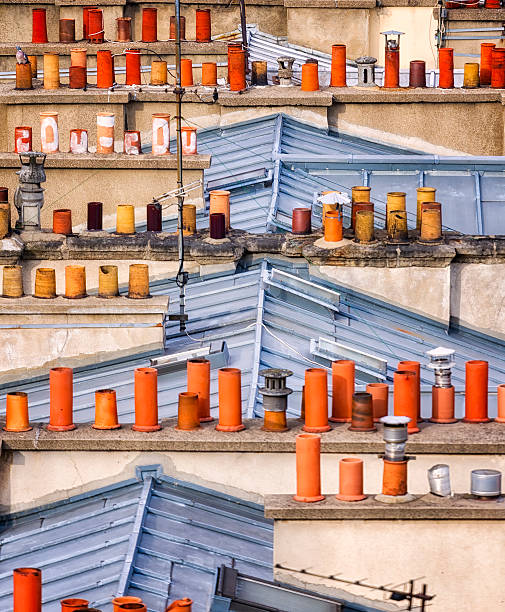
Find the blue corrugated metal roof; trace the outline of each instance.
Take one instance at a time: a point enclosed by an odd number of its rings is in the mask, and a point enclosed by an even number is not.
[[[411,225],[415,224],[416,206],[416,187],[433,185],[437,190],[437,199],[443,205],[443,223],[446,228],[469,234],[505,233],[505,162],[505,158],[476,158],[471,156],[458,158],[419,154],[415,152],[368,141],[310,125],[280,114],[227,126],[200,130],[198,135],[200,152],[212,154],[211,166],[204,174],[207,210],[198,214],[197,224],[200,229],[208,226],[208,192],[213,189],[228,189],[231,193],[231,222],[233,227],[255,233],[290,230],[293,207],[313,206],[315,225],[320,225],[320,208],[314,201],[322,190],[334,189],[350,193],[353,185],[368,185],[372,187],[371,198],[375,204],[377,225],[383,225],[386,195],[390,190],[407,192],[407,210]],[[167,231],[175,231],[177,221],[173,215],[163,223]]]
[[[306,281],[299,276],[264,267],[261,289],[263,324],[260,339],[259,368],[283,367],[292,370],[294,375],[288,379],[288,385],[296,391],[290,398],[289,409],[293,416],[299,414],[301,398],[299,393],[303,384],[305,369],[314,363],[329,367],[330,361],[320,357],[310,344],[322,338],[344,345],[343,351],[351,350],[356,352],[356,380],[363,385],[372,380],[392,382],[398,361],[413,360],[421,362],[424,413],[431,414],[431,388],[434,373],[423,365],[427,362],[425,352],[438,346],[453,348],[456,352],[456,363],[452,379],[457,392],[456,409],[457,416],[463,416],[464,362],[471,359],[487,359],[490,365],[489,389],[495,392],[496,386],[505,380],[505,362],[504,343],[477,336],[467,332],[447,329],[433,322],[371,299],[308,276]],[[262,414],[260,394],[249,404],[254,414]],[[385,362],[385,370],[369,363],[373,361]],[[490,412],[496,414],[495,399],[490,400]],[[329,292],[321,298],[318,293],[323,287]],[[349,358],[347,354],[341,352],[333,358]]]
[[[490,366],[490,390],[495,393],[496,385],[505,381],[505,343],[465,331],[449,330],[435,322],[343,288],[339,288],[320,278],[309,278],[307,266],[290,269],[288,262],[268,264],[265,259],[260,268],[207,280],[194,281],[187,287],[188,335],[180,333],[177,322],[168,322],[166,351],[170,354],[206,346],[213,342],[226,341],[229,352],[228,366],[242,368],[242,396],[244,411],[261,416],[261,399],[257,393],[258,371],[264,367],[281,367],[293,370],[294,376],[289,379],[289,386],[295,390],[289,401],[289,412],[299,414],[301,389],[305,369],[315,362],[328,366],[330,362],[321,358],[311,345],[321,339],[340,343],[357,352],[357,381],[362,384],[372,379],[392,381],[398,360],[416,360],[425,363],[424,352],[438,346],[451,347],[457,352],[453,380],[457,393],[457,417],[463,413],[464,363],[470,359],[487,359]],[[75,422],[91,422],[94,417],[94,390],[101,388],[117,389],[119,417],[122,422],[132,422],[134,414],[133,389],[133,369],[150,364],[147,356],[141,356],[85,368],[74,372]],[[163,418],[177,415],[177,394],[186,389],[185,369],[159,374],[159,414]],[[47,421],[49,414],[48,377],[42,380],[1,386],[2,395],[13,388],[29,392],[30,415],[33,421]],[[172,283],[161,282],[152,287],[152,293],[170,295],[170,311],[179,312],[178,291]],[[432,380],[432,372],[422,367],[425,409],[429,414]],[[211,377],[211,403],[214,416],[217,411],[217,373],[214,368]],[[489,413],[495,414],[495,399],[493,395]],[[6,409],[1,397],[1,411]]]
[[[5,612],[12,611],[12,570],[16,567],[40,567],[43,573],[43,596],[44,612],[60,612],[59,601],[66,597],[83,597],[105,612],[112,612],[111,598],[127,594],[140,596],[152,612],[164,610],[169,601],[189,596],[194,600],[193,612],[208,612],[214,589],[214,570],[223,563],[260,578],[272,579],[273,530],[271,521],[264,518],[262,507],[219,493],[157,474],[155,465],[146,470],[140,469],[144,481],[132,480],[70,499],[50,507],[30,511],[16,517],[4,517],[0,524],[0,609]]]
[[[119,486],[82,495],[45,509],[32,510],[15,519],[5,516],[0,523],[0,609],[5,612],[12,611],[12,570],[17,567],[38,567],[43,571],[43,611],[60,611],[59,601],[66,597],[84,597],[100,606],[116,595],[119,579],[124,564],[143,486],[137,481],[128,481]]]

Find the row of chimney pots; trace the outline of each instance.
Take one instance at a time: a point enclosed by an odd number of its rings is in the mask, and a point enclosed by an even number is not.
[[[407,438],[407,426],[408,418],[394,417],[385,417],[381,419],[384,425],[385,452],[383,458],[382,492],[375,496],[375,500],[386,503],[402,503],[414,501],[415,497],[408,494],[408,460],[412,458],[405,455],[405,445]],[[303,433],[296,436],[296,493],[293,497],[295,501],[305,503],[322,502],[326,496],[321,493],[321,435],[312,433]],[[359,502],[365,500],[368,496],[364,494],[364,464],[362,459],[354,457],[347,457],[339,460],[339,492],[335,497],[342,502]],[[488,501],[500,497],[502,477],[500,470],[484,469],[473,469],[470,474],[470,492],[475,498]],[[449,497],[453,495],[450,482],[450,470],[448,464],[437,464],[428,469],[428,478],[430,493],[442,497]]]
[[[376,423],[388,414],[389,385],[385,383],[368,383],[365,392],[355,392],[355,361],[337,360],[331,364],[331,414],[328,413],[328,371],[322,368],[310,368],[305,371],[305,384],[302,390],[301,419],[304,423],[302,429],[308,433],[323,433],[331,430],[331,423],[347,423],[352,432],[371,432],[376,430]],[[202,423],[213,421],[210,410],[210,360],[196,357],[187,361],[187,391],[180,393],[176,429],[186,431],[198,430]],[[420,431],[418,424],[422,421],[420,410],[420,362],[402,361],[394,374],[393,393],[393,413],[395,417],[408,417],[408,434],[414,434]],[[284,432],[288,430],[286,415],[290,390],[286,385],[286,378],[292,374],[289,370],[269,370],[259,372],[265,379],[265,386],[258,389],[263,399],[264,416],[263,431]],[[134,371],[135,431],[152,432],[161,429],[158,414],[158,370],[153,367],[141,367]],[[237,432],[246,428],[242,420],[241,369],[226,367],[218,370],[218,431]],[[50,370],[49,380],[50,408],[48,431],[70,431],[76,427],[73,421],[73,372],[71,368],[59,367]],[[464,422],[475,424],[492,421],[488,415],[488,362],[473,360],[466,362]],[[432,388],[432,415],[429,421],[448,425],[457,421],[454,415],[455,388],[450,381],[451,360],[437,358],[428,365],[435,371],[435,383]],[[30,430],[27,392],[9,392],[6,398],[6,431],[21,432]],[[115,429],[120,427],[117,414],[116,392],[112,389],[102,389],[95,392],[95,429]],[[505,423],[505,384],[498,385],[498,415],[494,422]]]
[[[230,229],[230,192],[226,190],[211,190],[209,194],[209,238],[217,240],[223,240]],[[115,234],[119,236],[128,236],[136,233],[135,218],[135,206],[128,204],[121,204],[116,207],[116,223]],[[72,211],[68,209],[55,209],[53,213],[53,220],[52,229],[53,233],[69,236],[73,235],[72,222]],[[0,240],[11,233],[11,212],[8,197],[8,188],[0,186]],[[162,233],[162,205],[155,200],[145,207],[146,215],[146,232]],[[103,231],[103,202],[87,202],[87,232]],[[197,232],[196,219],[196,205],[190,204],[184,204],[182,213],[183,233],[187,237],[193,235]],[[4,290],[3,296],[15,297]],[[13,266],[7,266],[3,268],[10,270]]]
[[[505,88],[505,48],[497,47],[495,43],[483,42],[480,47],[480,63],[473,62],[464,64],[463,88],[472,89],[480,87]],[[247,89],[247,54],[241,42],[229,42],[227,47],[228,61],[227,81],[231,91],[242,91]],[[400,31],[384,32],[385,44],[384,88],[400,88]],[[331,51],[331,66],[330,87],[347,87],[347,50],[345,44],[333,44]],[[82,89],[87,86],[87,70],[86,49],[71,49],[71,65],[69,71],[69,88]],[[110,50],[97,50],[97,88],[110,88],[115,85],[114,56]],[[443,89],[454,89],[454,49],[449,47],[438,48],[439,81],[438,86]],[[141,49],[126,49],[126,86],[142,85]],[[60,86],[59,53],[44,53],[44,77],[43,88],[57,90]],[[318,60],[310,57],[301,67],[301,89],[307,92],[320,90]],[[16,63],[16,89],[33,89],[32,78],[37,76],[37,56],[31,55],[28,63]],[[356,60],[358,71],[358,86],[375,86],[375,58],[363,57]],[[424,60],[411,60],[409,67],[409,88],[426,88],[426,65]],[[160,58],[151,62],[151,85],[166,85],[168,81],[167,62]],[[267,61],[253,61],[251,65],[251,86],[268,86]],[[291,85],[292,69],[295,59],[290,57],[278,57],[279,69],[276,84]],[[208,87],[217,87],[217,64],[213,62],[203,62],[201,85]],[[195,85],[191,60],[184,57],[181,61],[181,87],[191,87]]]
[[[24,567],[13,569],[13,612],[42,612],[43,601],[42,586],[42,569]],[[131,610],[139,612],[147,612],[147,606],[143,603],[141,598],[133,596],[119,596],[112,599],[113,612],[123,612]],[[101,612],[98,608],[90,607],[90,602],[83,598],[71,597],[60,600],[61,612]],[[182,598],[173,602],[166,607],[165,612],[191,612],[193,601],[189,598]]]
[[[40,115],[40,130],[41,152],[47,154],[52,154],[60,152],[60,138],[58,122],[58,112],[50,111],[42,111]],[[113,154],[115,139],[115,113],[102,112],[97,114],[96,139],[96,154]],[[152,154],[159,156],[171,154],[170,145],[170,115],[166,113],[154,113],[152,117]],[[17,126],[14,131],[14,152],[20,154],[33,151],[32,139],[33,131],[32,126]],[[86,129],[77,128],[70,130],[69,139],[69,152],[75,154],[83,154],[88,153],[88,133]],[[197,155],[197,128],[193,126],[183,126],[181,136],[183,155]],[[124,153],[128,155],[140,155],[142,151],[140,130],[125,130],[124,135]]]
[[[375,241],[375,229],[376,215],[371,197],[371,187],[356,186],[351,189],[351,198],[339,191],[323,191],[321,197],[334,201],[322,204],[323,240],[328,243],[340,242],[344,236],[344,209],[350,213],[350,223],[345,236],[354,237],[356,243],[368,244]],[[435,201],[436,189],[431,187],[419,187],[416,193],[416,236],[419,241],[428,244],[442,242],[442,205]],[[388,192],[384,227],[389,241],[399,244],[409,242],[408,215],[406,205],[407,196],[405,192]],[[210,190],[209,195],[209,216],[210,238],[222,241],[230,229],[230,190]],[[292,212],[292,234],[303,237],[312,233],[312,207],[297,207]],[[135,234],[135,206],[124,204],[116,208],[116,235]],[[72,235],[72,213],[70,209],[58,209],[53,211],[53,233]],[[103,229],[103,202],[88,202],[87,207],[87,231],[99,231]],[[10,233],[10,207],[8,201],[8,188],[0,186],[0,239]],[[162,206],[156,200],[146,206],[147,232],[162,232]],[[183,206],[183,231],[185,235],[194,235],[196,231],[196,205],[188,204]]]
[[[95,44],[106,43],[105,36],[103,10],[97,6],[84,6],[82,16],[82,40]],[[147,7],[142,10],[141,42],[147,43],[158,42],[158,20],[157,9],[153,7]],[[32,12],[32,44],[42,44],[50,42],[48,41],[46,8],[34,8]],[[211,9],[195,9],[195,41],[204,43],[211,42]],[[76,26],[75,19],[59,19],[59,43],[76,43]],[[132,42],[132,19],[128,17],[118,17],[116,21],[116,42]],[[170,16],[170,27],[169,40],[176,40],[176,16]],[[186,17],[180,16],[180,40],[186,40]]]
[[[146,299],[150,297],[149,288],[149,270],[147,264],[129,264],[129,277],[127,297],[131,299]],[[65,270],[65,290],[63,296],[68,299],[79,299],[87,297],[86,278],[86,267],[79,265],[66,265]],[[56,288],[56,272],[54,268],[40,267],[35,270],[34,290],[33,297],[41,299],[53,299],[57,297]],[[118,267],[114,265],[101,265],[98,269],[98,297],[106,299],[119,297]],[[3,266],[3,289],[2,298],[20,298],[25,297],[22,274],[22,267],[18,265]]]

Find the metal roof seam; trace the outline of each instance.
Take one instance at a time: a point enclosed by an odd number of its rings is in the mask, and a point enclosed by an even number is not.
[[[125,556],[123,568],[120,575],[118,584],[117,593],[118,597],[126,594],[128,583],[131,577],[135,560],[137,548],[140,541],[144,521],[152,489],[153,477],[147,477],[143,483],[142,492],[138,504],[133,529],[130,537],[128,550]]]

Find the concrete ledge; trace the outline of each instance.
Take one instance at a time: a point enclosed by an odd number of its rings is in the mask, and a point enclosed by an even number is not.
[[[130,299],[124,296],[106,299],[92,296],[80,299],[68,299],[62,296],[51,299],[40,299],[30,296],[25,296],[15,299],[0,297],[0,320],[6,315],[56,315],[60,314],[71,315],[91,314],[102,315],[110,314],[123,316],[129,314],[164,314],[168,308],[168,296],[155,296],[145,299]]]
[[[292,234],[249,234],[241,230],[231,230],[224,242],[208,242],[208,231],[204,230],[185,238],[185,251],[188,258],[203,264],[237,261],[246,254],[264,253],[306,258],[312,265],[388,268],[421,267],[426,268],[444,268],[454,262],[499,264],[505,262],[505,236],[456,236],[448,234],[444,242],[432,245],[418,243],[412,233],[409,243],[395,244],[382,240],[383,230],[376,231],[380,239],[370,244],[358,244],[347,238],[338,243],[324,243],[321,234],[316,233],[305,236],[296,236]],[[176,233],[161,233],[142,232],[131,235],[122,235],[106,232],[88,232],[67,236],[55,234],[48,230],[14,233],[12,237],[1,242],[0,261],[13,261],[21,257],[26,260],[58,260],[129,259],[174,261],[178,259]]]
[[[105,451],[135,450],[140,451],[163,451],[275,453],[293,453],[295,449],[295,437],[301,432],[302,424],[298,419],[288,419],[290,430],[284,433],[265,432],[261,430],[262,419],[245,419],[246,430],[235,433],[216,432],[214,423],[204,424],[201,430],[187,432],[175,430],[176,419],[162,420],[162,428],[159,432],[145,433],[134,432],[128,423],[118,430],[106,431],[95,431],[90,424],[79,424],[74,431],[60,433],[48,432],[44,423],[33,423],[33,430],[24,433],[0,432],[0,441],[4,449],[12,450]],[[460,422],[450,425],[442,425],[427,423],[421,423],[421,433],[410,436],[407,446],[407,454],[463,455],[505,454],[505,425],[499,423],[469,424]],[[347,424],[333,425],[332,431],[322,434],[321,453],[340,454],[345,453],[378,454],[385,452],[381,425],[379,431],[371,433],[350,432]]]
[[[320,265],[351,265],[356,266],[395,267],[399,265],[403,267],[414,266],[445,267],[449,265],[454,258],[456,253],[455,249],[445,244],[428,245],[417,242],[414,234],[412,232],[411,243],[400,245],[387,242],[378,242],[370,244],[358,244],[351,240],[345,240],[340,243],[325,243],[322,239],[302,247],[301,253],[311,264]],[[378,238],[383,240],[387,237],[385,231],[377,231]]]
[[[493,260],[502,262],[505,261],[505,237],[492,236],[456,236],[452,237],[448,240],[448,244],[455,249],[456,253],[455,262],[474,263],[480,263]]]
[[[176,155],[157,156],[149,154],[142,154],[137,156],[114,153],[105,155],[93,153],[85,154],[55,153],[47,155],[45,167],[49,169],[53,168],[66,169],[123,169],[127,170],[156,169],[177,169]],[[188,170],[195,169],[206,169],[210,167],[211,161],[211,155],[188,155],[183,157],[183,168]],[[18,153],[0,153],[0,165],[4,168],[19,168],[20,164]]]
[[[36,4],[40,5],[41,4],[40,0],[0,0],[0,5],[2,4],[11,5]],[[55,0],[47,0],[49,1],[43,3],[49,5],[54,4]]]
[[[376,0],[284,0],[284,6],[287,8],[299,8],[322,9],[332,8],[361,9],[365,9],[376,8],[377,4]]]
[[[496,499],[480,500],[468,495],[455,495],[446,499],[430,494],[415,497],[414,501],[398,504],[387,504],[376,501],[372,495],[359,502],[345,502],[337,500],[334,494],[327,496],[325,500],[314,503],[302,503],[294,501],[291,495],[269,495],[265,497],[265,517],[278,520],[464,520],[505,520],[505,499],[501,497]]]
[[[157,90],[147,88],[143,88],[135,93],[131,93],[132,100],[136,102],[164,102],[175,103],[176,97],[172,86],[167,86],[164,91],[162,87]],[[213,105],[217,103],[213,98],[213,92],[212,88],[195,87],[190,88],[185,88],[185,93],[183,99],[183,103],[193,103]],[[220,97],[227,89],[218,88],[218,93]]]
[[[25,4],[38,4],[62,6],[87,6],[86,0],[45,0],[42,2],[39,0],[0,0],[0,4],[24,5]],[[124,5],[131,2],[131,0],[100,0],[100,6],[109,6]]]
[[[428,0],[378,0],[377,2],[378,8],[389,7],[408,7],[412,8],[421,7],[432,7],[433,3]]]
[[[22,242],[17,235],[12,235],[14,236],[4,238],[0,240],[0,265],[13,265],[18,263],[18,261],[22,255],[24,247]]]
[[[451,89],[429,88],[402,88],[394,89],[377,87],[369,88],[350,87],[346,88],[328,88],[324,91],[332,92],[334,103],[389,103],[393,104],[402,103],[452,103],[503,102],[503,91],[488,88],[476,89],[467,89],[457,88]]]
[[[87,49],[87,56],[96,56],[98,50],[110,50],[115,54],[121,53],[128,49],[142,47],[141,55],[148,55],[147,49],[161,55],[175,55],[175,41],[160,41],[153,43],[146,43],[141,41],[123,42],[109,42],[101,44],[91,44],[83,40],[72,43],[49,42],[44,44],[34,44],[30,42],[21,42],[22,49],[29,55],[36,55],[40,56],[47,52],[69,55],[71,50],[77,47]],[[227,42],[217,40],[210,42],[181,41],[182,53],[184,57],[191,55],[227,55]],[[13,68],[15,64],[15,49],[12,44],[2,43],[0,47],[0,56],[11,56]],[[117,4],[124,3],[124,0],[118,0]],[[86,6],[86,1],[78,3]],[[151,58],[156,56],[149,54]]]
[[[39,80],[34,80],[34,89],[25,91],[16,91],[14,83],[4,84],[0,84],[0,104],[10,105],[25,104],[100,104],[127,104],[130,99],[130,91],[123,89],[117,89],[113,91],[102,89],[97,89],[96,86],[89,86],[86,91],[82,90],[70,90],[67,86],[63,86],[58,89],[52,90],[46,90],[42,88],[42,82]]]
[[[123,104],[133,101],[175,102],[175,96],[172,86],[161,87],[155,90],[146,87],[136,91],[120,86],[111,91],[99,89],[92,85],[85,90],[72,90],[64,85],[54,90],[46,90],[42,88],[42,81],[34,81],[35,89],[26,91],[16,91],[14,83],[0,85],[0,104],[94,104],[98,103]],[[269,86],[265,88],[252,88],[242,93],[232,92],[223,88],[218,88],[218,104],[225,107],[297,106],[328,107],[332,105],[332,94],[329,89],[312,92],[305,92],[296,86],[285,88],[277,86]],[[195,87],[186,89],[183,102],[213,103],[213,92],[209,88]]]
[[[127,0],[128,4],[136,5],[147,4],[149,5],[154,4],[161,4],[171,6],[174,4],[173,0],[151,0]],[[247,6],[283,6],[283,0],[250,0]],[[188,4],[216,5],[221,8],[224,6],[217,0],[187,0],[183,3],[186,5]],[[238,3],[230,5],[235,8],[238,8]]]
[[[219,105],[226,107],[265,106],[313,106],[328,107],[332,105],[332,96],[329,90],[324,91],[306,92],[295,86],[286,88],[278,86],[269,86],[265,88],[252,88],[241,94],[227,91],[219,92]]]
[[[429,0],[284,0],[284,5],[287,9],[292,8],[329,9],[327,8],[340,9],[372,9],[386,7],[433,7],[433,2]]]
[[[451,21],[505,21],[505,9],[495,9],[478,8],[474,9],[448,9],[448,20]],[[438,16],[438,9],[434,9],[434,14],[435,20]]]
[[[55,6],[75,6],[79,7],[82,6],[86,6],[86,0],[54,0]],[[128,0],[104,0],[100,0],[100,6],[115,6],[119,5],[123,6],[126,5]]]

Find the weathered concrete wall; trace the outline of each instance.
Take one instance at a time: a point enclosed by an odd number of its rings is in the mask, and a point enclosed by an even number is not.
[[[417,267],[392,269],[388,268],[319,266],[319,274],[336,284],[343,286],[379,299],[447,324],[449,320],[451,287],[450,278],[450,267],[440,268],[423,268]]]
[[[447,325],[451,322],[487,335],[505,338],[505,264],[497,263],[492,265],[475,263],[462,264],[456,262],[445,268],[387,268],[326,266],[312,267],[312,272],[338,285],[349,288],[428,317]]]
[[[106,40],[116,40],[117,36],[116,18],[123,17],[124,9],[121,2],[120,4],[107,6],[99,5],[103,12],[104,30],[104,36]],[[82,39],[82,25],[83,9],[81,5],[75,6],[55,6],[56,9],[59,9],[59,14],[58,19],[66,18],[75,20],[76,40]],[[58,40],[58,36],[54,39],[47,37],[51,40]]]
[[[505,264],[498,264],[491,266],[483,264],[460,264],[456,263],[451,266],[451,304],[450,311],[452,320],[464,327],[474,329],[482,333],[505,338]]]
[[[73,168],[64,163],[59,167],[46,168],[47,182],[43,185],[46,190],[44,194],[45,201],[41,213],[42,227],[48,228],[52,227],[52,217],[54,209],[69,208],[72,212],[72,222],[74,226],[83,228],[87,217],[87,202],[103,201],[103,228],[114,229],[116,225],[116,209],[119,204],[133,204],[136,208],[136,222],[144,221],[146,217],[146,206],[155,197],[177,187],[177,174],[175,169],[154,167],[150,168],[142,167],[142,160],[134,162],[137,167],[116,168],[107,166],[107,159],[101,156],[101,167]],[[13,195],[18,184],[18,178],[13,168],[0,168],[0,181]],[[189,193],[185,203],[195,205],[200,209],[203,205],[203,183],[202,186]],[[203,170],[194,170],[188,169],[184,171],[185,181],[190,182],[203,180]],[[12,205],[12,214],[13,220],[17,219],[17,210]]]
[[[347,55],[350,60],[365,55],[369,55],[370,9],[322,8],[316,8],[310,3],[302,3],[307,6],[287,7],[287,36],[290,43],[315,49],[327,53],[331,53],[331,45],[338,43],[347,44]]]
[[[336,103],[328,110],[328,124],[345,133],[393,145],[445,155],[504,155],[503,130],[503,108],[501,104],[479,103],[466,104],[462,103],[440,104],[425,101],[421,103],[382,104],[378,98],[374,104],[345,103]]]
[[[0,324],[14,326],[3,330],[1,343],[3,357],[0,367],[0,383],[10,382],[26,376],[28,371],[31,377],[47,374],[49,368],[61,365],[72,367],[114,359],[122,356],[163,349],[164,334],[163,329],[164,316],[169,307],[166,295],[143,300],[130,300],[126,297],[106,299],[91,297],[75,300],[69,300],[61,297],[50,300],[42,300],[28,296],[15,300],[0,297]],[[59,285],[64,281],[63,274],[59,274]]]
[[[317,127],[326,129],[328,127],[327,112],[327,108],[318,106],[303,106],[281,105],[274,108],[268,106],[262,107],[239,107],[232,106],[222,107],[220,121],[220,125],[230,125],[237,122],[250,120],[271,115],[274,112],[284,113],[302,121],[308,122]]]
[[[365,55],[376,57],[380,66],[384,66],[384,37],[379,33],[390,30],[397,30],[405,33],[401,43],[400,68],[408,68],[412,59],[424,59],[428,69],[437,66],[433,56],[437,54],[434,42],[434,34],[437,22],[433,17],[433,6],[383,6],[379,8],[370,2],[347,2],[347,7],[333,6],[328,2],[308,2],[304,0],[285,0],[287,15],[287,34],[289,42],[318,50],[330,54],[332,44],[339,43],[347,44],[347,58],[352,59]],[[432,41],[434,51],[429,47]]]
[[[111,97],[111,103],[103,104],[98,101],[94,103],[92,97],[87,98],[88,104],[81,97],[81,103],[75,104],[76,100],[71,100],[67,103],[61,99],[59,101],[48,99],[39,102],[37,92],[33,92],[34,96],[29,103],[10,104],[6,106],[6,119],[5,128],[2,132],[0,143],[2,151],[14,151],[14,131],[17,126],[32,126],[33,150],[41,151],[40,130],[40,113],[49,111],[58,113],[58,126],[61,151],[69,151],[69,134],[71,129],[79,128],[88,130],[88,138],[90,150],[96,146],[96,138],[97,116],[98,112],[106,112],[115,114],[115,151],[123,151],[122,142],[124,137],[125,121],[125,106],[122,102],[126,102],[128,98]]]
[[[369,43],[369,54],[378,59],[378,65],[384,66],[385,60],[385,48],[384,37],[381,32],[393,30],[404,32],[400,42],[400,67],[408,69],[411,60],[425,60],[427,69],[435,68],[439,65],[436,59],[438,53],[434,37],[437,25],[437,21],[433,18],[433,6],[418,6],[384,6],[370,10]]]
[[[477,610],[496,612],[503,610],[505,603],[502,585],[501,561],[505,544],[505,525],[503,521],[469,520],[465,521],[379,520],[317,520],[313,521],[276,521],[274,529],[274,562],[298,569],[310,568],[310,572],[325,575],[337,575],[343,579],[357,580],[369,577],[366,581],[378,585],[398,585],[408,589],[408,580],[423,577],[416,582],[418,589],[422,583],[428,583],[428,593],[437,595],[428,608],[434,612],[473,612]],[[405,609],[405,602],[394,608],[381,592],[341,584],[275,569],[275,578],[314,590],[323,590],[349,600],[376,606],[386,610]]]
[[[86,5],[83,1],[74,6],[69,4],[61,6],[52,2],[42,3],[18,0],[5,0],[0,3],[0,40],[6,42],[26,42],[31,40],[32,10],[34,6],[47,9],[48,39],[54,42],[58,41],[58,19],[63,18],[74,18],[76,22],[76,39],[80,39],[82,35],[82,6]],[[99,3],[104,15],[104,35],[107,40],[116,40],[116,17],[132,17],[132,28],[135,40],[141,40],[142,9],[147,6],[155,6],[158,10],[158,38],[166,41],[169,37],[169,19],[174,13],[173,2],[166,2],[159,0],[126,2],[122,0],[104,0]],[[186,35],[188,40],[195,40],[195,9],[204,6],[210,8],[212,13],[212,35],[228,32],[236,29],[240,22],[240,13],[238,3],[229,5],[205,0],[201,2],[194,1],[183,4],[181,14],[186,17]],[[254,0],[246,6],[248,23],[256,23],[263,31],[282,36],[286,34],[286,26],[285,11],[282,0]]]
[[[46,8],[47,29],[48,39],[57,41],[59,37],[59,7],[55,6],[53,1],[46,3],[42,2],[21,4],[21,3],[2,2],[0,5],[0,41],[4,42],[21,43],[25,41],[31,40],[32,24],[32,8]]]
[[[295,453],[276,453],[274,443],[271,452],[167,451],[67,451],[3,451],[0,461],[0,511],[15,511],[64,498],[133,477],[136,465],[161,464],[165,474],[243,498],[261,503],[266,494],[293,494],[296,488],[295,467]],[[418,454],[414,461],[409,462],[408,488],[410,493],[423,494],[428,492],[427,469],[438,463],[450,464],[452,489],[457,492],[469,491],[471,469],[483,468],[505,470],[505,456],[496,454],[472,455],[434,454]],[[323,453],[321,461],[323,493],[335,493],[338,489],[338,462],[342,457],[355,456],[364,459],[365,492],[377,494],[381,491],[383,466],[376,453]],[[39,474],[47,474],[47,478],[41,479]]]
[[[195,40],[195,9],[200,8],[210,8],[211,12],[212,30],[213,35],[223,34],[237,29],[240,23],[240,13],[238,3],[198,2],[194,0],[181,5],[181,14],[186,20],[186,39]],[[247,5],[247,21],[258,25],[262,31],[281,36],[286,34],[285,9],[280,0],[270,0],[262,1],[255,0]],[[158,38],[165,40],[169,38],[169,17],[175,14],[173,2],[167,2],[157,0],[153,2],[137,2],[127,5],[124,16],[132,17],[132,27],[134,34],[134,39],[141,40],[142,9],[146,6],[155,6],[158,10]]]

